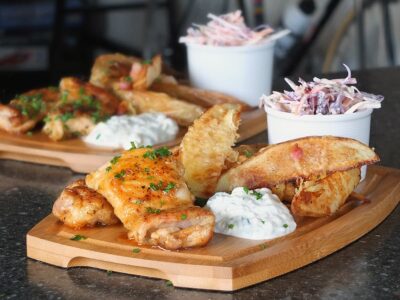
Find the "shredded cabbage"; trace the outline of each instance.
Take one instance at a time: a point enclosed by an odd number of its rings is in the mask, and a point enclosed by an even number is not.
[[[375,95],[360,91],[354,86],[349,86],[357,83],[357,80],[351,76],[351,71],[347,65],[343,64],[348,73],[347,77],[343,79],[327,79],[314,77],[312,82],[306,82],[299,77],[299,86],[286,77],[285,80],[293,91],[284,91],[283,93],[274,91],[270,96],[263,95],[260,99],[260,107],[268,107],[277,110],[292,113],[298,115],[313,115],[320,114],[324,115],[347,114],[370,108],[375,109],[380,108],[384,97],[381,95]]]
[[[254,29],[247,27],[242,16],[242,12],[239,10],[223,15],[217,16],[210,13],[206,16],[212,20],[205,25],[193,24],[193,28],[189,28],[187,31],[187,36],[179,38],[179,42],[184,43],[191,43],[207,45],[222,46],[234,46],[259,43],[274,32],[272,28],[266,25],[261,25]]]

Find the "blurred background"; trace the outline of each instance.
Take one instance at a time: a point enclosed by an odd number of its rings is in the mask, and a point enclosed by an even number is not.
[[[274,72],[275,77],[335,72],[343,70],[342,63],[346,63],[353,70],[359,70],[399,65],[400,61],[400,1],[394,0],[245,0],[143,0],[66,0],[4,1],[0,1],[0,75],[1,83],[0,96],[3,100],[23,79],[24,89],[55,84],[62,76],[77,75],[84,78],[88,76],[95,56],[101,53],[114,52],[140,56],[146,59],[157,53],[162,53],[166,63],[175,69],[184,73],[186,69],[185,47],[177,41],[192,23],[207,23],[207,13],[221,14],[238,9],[243,11],[247,23],[252,27],[266,23],[275,28],[289,28],[293,34],[279,41],[276,50],[276,56]]]

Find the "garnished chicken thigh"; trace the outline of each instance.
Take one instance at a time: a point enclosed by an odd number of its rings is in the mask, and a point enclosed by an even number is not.
[[[30,91],[21,95],[10,101],[11,102],[7,105],[0,104],[0,128],[11,133],[24,133],[34,128],[38,122],[42,120],[48,112],[55,104],[59,98],[59,93],[57,88],[43,88]]]
[[[120,101],[112,94],[101,88],[88,83],[83,82],[76,78],[70,77],[61,79],[60,86],[61,99],[45,119],[46,123],[43,130],[52,140],[56,141],[75,136],[88,135],[95,125],[95,124],[109,117],[117,112]]]
[[[117,156],[98,170],[86,176],[86,182],[89,187],[96,190],[106,198],[114,208],[114,212],[128,230],[128,237],[135,240],[139,243],[159,246],[168,249],[174,249],[204,245],[213,237],[214,215],[208,210],[193,205],[194,198],[188,189],[182,177],[182,171],[175,154],[173,154],[166,148],[155,149],[151,148],[139,148],[124,152],[121,156]]]

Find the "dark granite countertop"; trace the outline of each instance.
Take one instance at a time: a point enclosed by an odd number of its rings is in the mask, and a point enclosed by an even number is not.
[[[50,212],[53,201],[67,183],[80,176],[65,168],[55,167],[4,160],[0,163],[0,299],[192,299],[260,299],[400,299],[400,206],[395,210],[383,223],[362,238],[341,250],[317,262],[282,276],[233,293],[228,293],[183,289],[167,286],[164,280],[152,279],[116,273],[109,274],[105,271],[88,268],[73,268],[66,270],[26,258],[25,235],[33,226]],[[361,89],[371,92],[383,94],[386,98],[382,109],[375,111],[373,115],[371,142],[381,156],[383,165],[400,168],[399,148],[400,144],[400,67],[363,72],[358,77]],[[264,142],[266,138],[265,132],[246,142]]]

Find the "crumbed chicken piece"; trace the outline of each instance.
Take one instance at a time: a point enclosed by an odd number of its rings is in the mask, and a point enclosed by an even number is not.
[[[134,108],[137,113],[152,112],[160,112],[175,120],[180,125],[187,126],[193,123],[193,121],[200,117],[204,110],[202,107],[178,99],[172,98],[166,94],[148,91],[128,90],[120,89],[119,84],[114,84],[114,93]]]
[[[21,95],[10,101],[11,102],[7,105],[0,104],[0,128],[8,132],[21,134],[33,129],[37,124],[37,123],[43,119],[48,111],[52,108],[59,98],[59,93],[57,88],[43,88],[30,91]]]
[[[208,210],[193,205],[194,198],[188,189],[182,177],[182,170],[175,155],[166,148],[155,149],[151,148],[141,148],[126,151],[120,156],[116,157],[96,171],[86,176],[87,185],[103,195],[114,208],[114,212],[128,230],[128,237],[135,240],[140,244],[147,244],[173,250],[185,247],[203,246],[212,238],[215,219],[213,214]]]
[[[97,225],[112,225],[120,222],[114,214],[112,207],[103,196],[92,189],[86,186],[84,179],[79,179],[69,185],[64,189],[59,197],[55,202],[53,206],[53,214],[62,222],[66,225],[75,229],[78,229],[84,227],[91,227]]]
[[[109,92],[101,88],[89,83],[83,82],[76,78],[70,77],[61,79],[60,86],[61,100],[45,119],[46,123],[43,130],[52,140],[57,141],[75,136],[87,135],[91,131],[95,124],[117,113],[118,107],[120,103],[119,99]]]

